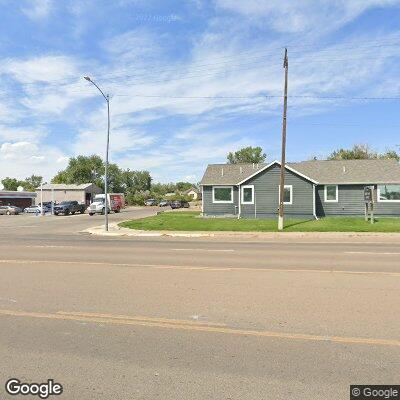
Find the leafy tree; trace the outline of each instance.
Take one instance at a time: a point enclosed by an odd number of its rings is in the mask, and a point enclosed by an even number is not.
[[[228,162],[229,164],[248,163],[263,163],[266,159],[266,155],[263,151],[261,147],[256,147],[248,146],[237,151],[233,153],[231,151],[227,156]]]
[[[400,155],[394,150],[388,150],[384,153],[379,153],[371,149],[368,145],[364,144],[358,144],[349,149],[344,149],[342,148],[334,151],[328,156],[328,160],[341,160],[364,159],[393,159],[400,160]]]
[[[22,182],[14,178],[7,177],[2,180],[3,187],[4,185],[4,190],[15,191],[17,190],[18,186],[22,186]]]
[[[384,159],[397,159],[395,160],[400,161],[400,155],[394,150],[388,150],[384,153],[379,155],[379,158]]]
[[[188,182],[177,182],[176,185],[176,189],[179,191],[185,191],[189,189],[194,186],[192,183]]]
[[[102,160],[98,155],[84,156],[80,155],[80,156],[70,158],[67,168],[64,170],[59,172],[52,180],[53,183],[78,184],[93,182],[103,188],[102,178],[104,175],[104,164]]]
[[[342,148],[334,151],[328,156],[328,160],[341,160],[364,159],[374,159],[378,157],[377,153],[369,148],[369,146],[364,144],[358,144],[354,145],[352,149],[344,149]]]
[[[43,177],[41,176],[35,175],[31,175],[31,176],[27,178],[23,181],[21,186],[23,186],[25,190],[30,191],[34,191],[41,185],[43,181]]]
[[[152,192],[160,194],[162,196],[163,196],[168,193],[174,193],[176,190],[176,185],[173,183],[169,183],[165,184],[161,183],[156,183],[151,185]]]
[[[140,204],[144,202],[143,198],[146,199],[143,193],[150,193],[152,179],[148,171],[132,171],[128,169],[124,170],[114,163],[108,164],[108,188],[110,192],[123,193],[127,194],[127,201],[131,204]],[[78,184],[92,182],[104,190],[104,175],[105,171],[104,164],[101,158],[95,154],[91,156],[79,156],[71,158],[65,170],[59,171],[52,180],[53,183]]]

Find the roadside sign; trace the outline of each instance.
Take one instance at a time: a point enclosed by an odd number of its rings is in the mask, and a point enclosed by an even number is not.
[[[374,202],[373,195],[373,190],[374,190],[373,186],[368,186],[364,187],[364,201],[367,203],[372,203]]]
[[[365,221],[368,221],[368,214],[370,214],[370,220],[372,225],[374,222],[374,186],[365,186],[364,189],[365,212]]]

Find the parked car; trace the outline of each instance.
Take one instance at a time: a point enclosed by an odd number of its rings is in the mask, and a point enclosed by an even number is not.
[[[0,206],[0,215],[16,215],[22,212],[22,209],[18,207],[14,206]]]
[[[42,210],[41,206],[37,205],[33,205],[35,206],[30,206],[25,208],[24,211],[26,213],[34,213],[39,214],[43,211]],[[44,205],[43,208],[44,213],[47,213],[51,211],[49,208]]]
[[[153,199],[147,199],[144,204],[146,205],[144,206],[157,206],[157,200]]]
[[[184,208],[188,208],[190,207],[189,202],[182,200],[175,200],[177,201],[173,201],[170,206],[171,206],[172,209]]]
[[[54,206],[54,215],[57,215],[62,214],[67,215],[71,214],[73,215],[78,212],[82,214],[85,213],[85,205],[83,204],[78,203],[78,201],[64,201]]]
[[[51,201],[49,202],[43,202],[43,206],[46,207],[47,207],[47,209],[51,210],[52,206],[52,202]],[[41,206],[41,203],[37,204],[40,206]],[[54,207],[56,204],[57,203],[54,203]]]
[[[163,207],[170,206],[171,202],[167,200],[162,200],[161,202],[160,200],[159,207]]]

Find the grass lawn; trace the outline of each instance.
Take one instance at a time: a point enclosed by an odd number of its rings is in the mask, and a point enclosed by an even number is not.
[[[195,218],[200,214],[197,212],[165,212],[156,216],[135,220],[128,221],[120,223],[119,226],[133,229],[148,230],[191,231],[236,231],[249,232],[253,231],[264,232],[268,232],[277,231],[277,219],[260,219],[256,220],[252,219],[210,218]],[[285,219],[285,231],[300,232],[307,232],[311,231],[320,232],[400,232],[400,218],[378,218],[373,225],[364,221],[364,218],[348,217],[333,217],[317,220]]]

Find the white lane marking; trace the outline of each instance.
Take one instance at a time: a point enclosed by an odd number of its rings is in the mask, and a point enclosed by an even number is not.
[[[308,269],[300,269],[268,268],[234,267],[230,266],[222,267],[192,266],[184,265],[174,265],[131,263],[96,262],[80,261],[47,260],[33,260],[13,259],[1,260],[0,258],[0,264],[57,264],[76,265],[81,266],[85,265],[98,266],[124,267],[133,268],[145,268],[167,270],[179,270],[186,271],[190,270],[205,271],[226,271],[235,272],[239,271],[258,272],[294,273],[344,274],[357,275],[374,275],[393,276],[400,277],[400,272],[376,271],[365,271],[343,270],[330,270]]]
[[[8,302],[17,303],[17,300],[10,298],[1,298],[0,296],[0,301]]]
[[[2,228],[36,228],[41,226],[38,225],[24,225],[20,226],[17,225],[13,226],[2,226]]]
[[[193,248],[173,248],[172,251],[194,251],[213,252],[233,252],[236,250],[232,249],[211,249]]]
[[[78,248],[78,246],[59,245],[58,245],[27,245],[22,247],[31,248]]]
[[[349,252],[345,252],[345,254],[358,254],[375,255],[400,255],[400,252],[370,252],[364,251],[366,252],[360,251],[351,251]]]

